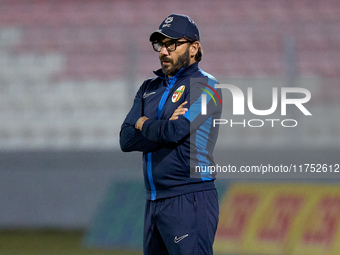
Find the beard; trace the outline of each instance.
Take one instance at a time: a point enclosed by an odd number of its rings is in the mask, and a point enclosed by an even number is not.
[[[185,68],[188,66],[189,66],[190,61],[189,50],[189,46],[186,51],[181,55],[180,54],[176,62],[172,61],[174,60],[166,56],[164,56],[160,57],[162,71],[165,75],[169,75],[173,76],[177,74],[177,73],[181,68]],[[170,64],[163,65],[162,61],[168,61]]]

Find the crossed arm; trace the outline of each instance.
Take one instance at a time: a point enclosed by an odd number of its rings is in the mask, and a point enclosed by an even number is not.
[[[136,104],[136,107],[133,107],[130,113],[127,117],[122,126],[120,134],[120,144],[122,151],[126,152],[133,151],[151,152],[161,148],[165,145],[156,141],[152,141],[142,134],[141,130],[145,122],[145,121],[149,119],[145,116],[140,117],[135,123],[134,119],[132,112],[138,112],[139,110],[138,104]],[[177,120],[179,115],[183,115],[189,110],[183,106],[189,102],[186,101],[177,108],[169,119],[170,120]]]
[[[141,151],[145,153],[156,151],[166,146],[172,146],[179,143],[189,135],[192,131],[196,130],[212,116],[220,114],[221,110],[221,106],[216,106],[211,99],[208,103],[209,107],[207,107],[208,112],[204,115],[201,114],[201,102],[199,99],[203,91],[198,89],[190,91],[190,105],[188,100],[182,103],[173,113],[169,119],[149,119],[148,116],[143,116],[142,100],[142,89],[137,94],[133,106],[126,118],[122,126],[120,136],[120,145],[122,150],[126,152],[131,151]]]
[[[174,120],[178,119],[179,114],[180,115],[184,115],[188,110],[188,108],[184,108],[184,105],[188,103],[189,102],[185,101],[177,108],[169,119],[170,120]],[[144,123],[144,122],[149,119],[145,116],[141,116],[137,121],[135,125],[135,128],[141,131]]]

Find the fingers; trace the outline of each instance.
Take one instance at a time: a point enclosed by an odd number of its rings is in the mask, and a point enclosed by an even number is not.
[[[179,114],[180,115],[184,115],[188,110],[188,108],[183,108],[186,103],[187,105],[187,101],[184,102],[179,106],[178,107],[174,112],[169,120],[174,120],[178,119]]]
[[[143,116],[139,118],[136,123],[135,126],[136,129],[142,130],[142,127],[144,123],[148,118],[145,116]]]
[[[187,108],[184,108],[180,109],[176,109],[169,120],[174,120],[178,119],[179,114],[180,115],[184,115],[188,110]]]
[[[177,109],[179,109],[183,108],[183,106],[189,102],[186,101],[182,103]]]

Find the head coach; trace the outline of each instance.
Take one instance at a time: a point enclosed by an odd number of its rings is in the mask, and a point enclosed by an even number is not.
[[[120,145],[123,152],[136,151],[143,151],[143,171],[147,198],[145,212],[143,249],[145,255],[161,255],[165,254],[178,255],[203,255],[213,254],[212,248],[217,227],[219,210],[217,193],[214,182],[215,176],[211,172],[193,173],[194,165],[202,167],[215,165],[212,154],[218,136],[218,127],[213,127],[212,120],[221,116],[221,105],[214,103],[210,96],[215,86],[218,82],[213,76],[200,69],[198,65],[202,58],[203,53],[200,41],[200,35],[197,26],[187,15],[172,14],[165,18],[157,30],[151,34],[150,39],[154,50],[159,53],[161,68],[154,72],[156,77],[145,80],[137,92],[131,109],[122,125],[120,135]],[[206,93],[207,114],[201,114],[202,95]],[[220,89],[216,89],[220,95]]]

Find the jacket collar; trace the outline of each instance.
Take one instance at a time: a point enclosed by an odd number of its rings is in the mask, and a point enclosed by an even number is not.
[[[183,68],[175,75],[176,77],[187,76],[191,75],[195,72],[199,70],[198,63],[199,62],[196,62],[194,63],[183,69]],[[161,78],[165,80],[168,80],[168,78],[162,71],[162,69],[158,69],[157,71],[154,71],[154,74]]]

